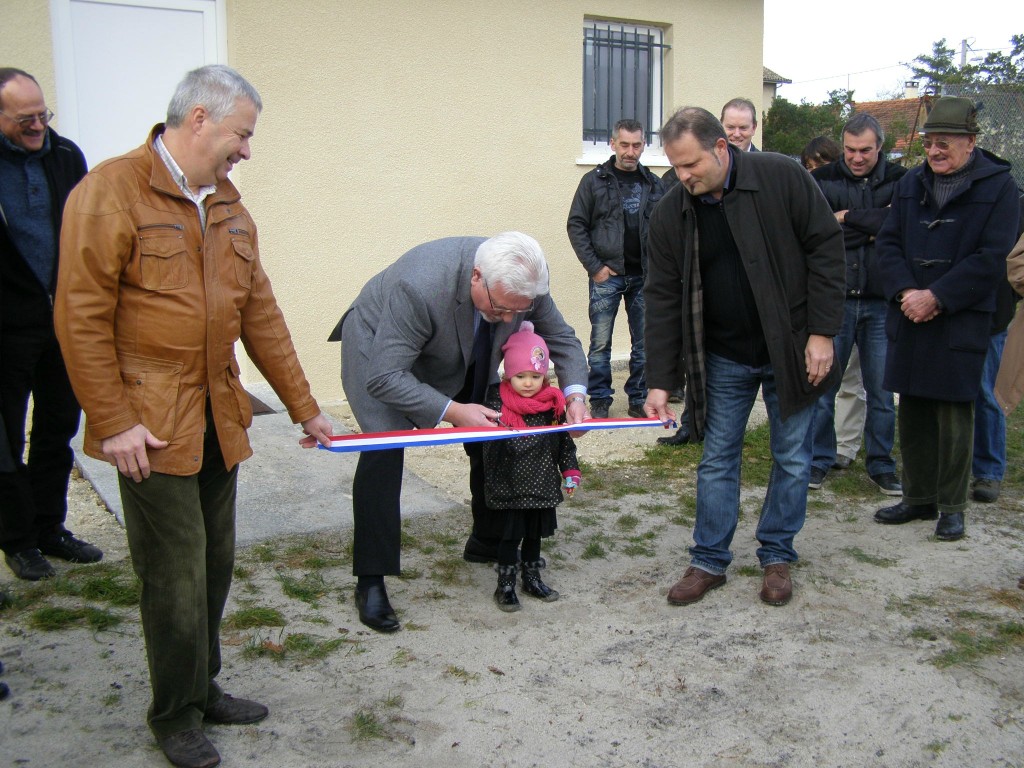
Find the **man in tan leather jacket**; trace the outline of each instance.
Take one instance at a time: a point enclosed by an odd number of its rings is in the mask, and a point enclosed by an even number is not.
[[[262,104],[256,89],[227,66],[207,66],[187,74],[169,104],[166,126],[156,125],[143,147],[97,166],[72,193],[65,209],[55,320],[73,387],[87,417],[85,452],[117,465],[132,563],[143,584],[141,608],[153,694],[147,720],[170,762],[182,766],[213,766],[221,759],[202,731],[202,723],[252,723],[268,715],[266,706],[224,694],[214,680],[220,669],[219,625],[231,581],[235,540],[234,515],[238,463],[252,454],[246,432],[253,415],[233,351],[237,339],[306,433],[304,448],[327,442],[332,428],[311,394],[258,254],[256,227],[228,176],[233,165],[251,156],[249,145]]]

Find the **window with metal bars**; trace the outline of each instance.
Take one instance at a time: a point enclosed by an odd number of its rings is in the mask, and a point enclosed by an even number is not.
[[[583,146],[606,145],[610,141],[613,126],[619,119],[637,119],[644,125],[645,139],[648,146],[659,146],[658,133],[663,117],[663,74],[665,53],[670,47],[664,41],[665,30],[658,27],[588,20],[584,27],[583,52]]]

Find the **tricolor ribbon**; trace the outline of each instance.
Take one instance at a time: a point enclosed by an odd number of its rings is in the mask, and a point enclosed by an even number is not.
[[[630,418],[626,419],[592,419],[576,424],[566,424],[515,429],[504,427],[458,427],[408,430],[333,436],[329,447],[318,445],[321,449],[341,453],[443,445],[507,439],[539,434],[645,427],[666,427],[666,423],[656,418],[640,419]]]

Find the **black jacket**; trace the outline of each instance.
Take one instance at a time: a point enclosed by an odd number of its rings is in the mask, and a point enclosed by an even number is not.
[[[606,265],[619,275],[625,274],[624,244],[625,224],[617,178],[613,171],[615,155],[583,176],[572,203],[567,223],[568,236],[576,255],[591,277]],[[637,166],[645,181],[641,206],[640,227],[641,263],[645,273],[647,260],[647,241],[650,216],[663,193],[661,180],[642,165]]]
[[[43,286],[9,236],[5,212],[0,208],[0,326],[7,328],[38,326],[53,326],[52,309],[58,271],[55,265],[51,285]],[[53,129],[49,128],[50,151],[43,157],[42,164],[47,180],[51,197],[52,224],[58,241],[65,202],[73,187],[86,175],[87,167],[83,153],[73,142],[58,135]]]
[[[804,169],[785,156],[768,152],[753,153],[730,150],[731,161],[736,163],[735,187],[722,198],[725,214],[753,291],[777,386],[780,411],[783,419],[813,404],[838,381],[838,367],[816,388],[808,383],[804,355],[809,334],[836,336],[843,323],[843,255],[840,229],[818,188]],[[703,436],[706,413],[704,327],[699,272],[700,253],[694,205],[698,204],[683,184],[673,186],[655,212],[650,231],[650,264],[644,288],[648,387],[671,391],[686,381],[691,436]]]
[[[889,207],[897,182],[907,171],[901,166],[888,163],[881,156],[871,173],[863,177],[854,176],[843,158],[816,169],[812,173],[833,212],[846,210],[845,222],[842,226],[846,256],[846,288],[848,297],[883,299],[884,295],[877,267],[874,241],[889,212]]]
[[[566,432],[538,434],[508,439],[483,442],[483,461],[485,481],[485,500],[490,509],[539,509],[555,507],[563,501],[562,474],[565,470],[579,470],[575,442]],[[554,411],[547,411],[539,414],[526,414],[522,417],[528,426],[547,426],[554,422]],[[502,407],[500,396],[493,395],[485,404],[497,411]]]
[[[1009,163],[978,147],[968,183],[939,209],[933,195],[935,175],[926,163],[912,170],[898,184],[891,211],[877,239],[879,271],[888,301],[886,327],[888,341],[884,388],[899,394],[950,402],[973,402],[977,396],[990,337],[999,283],[1006,281],[1006,259],[1015,242],[1018,222],[1018,194],[1010,172]],[[897,296],[905,289],[930,289],[943,308],[933,320],[916,324],[903,315]]]

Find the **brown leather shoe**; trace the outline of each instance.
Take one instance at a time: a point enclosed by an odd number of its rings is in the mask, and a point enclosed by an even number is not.
[[[792,583],[789,571],[789,566],[785,563],[777,563],[764,567],[762,587],[759,596],[762,601],[769,604],[778,606],[786,604],[792,598]]]
[[[706,592],[721,586],[726,583],[726,576],[713,574],[690,565],[686,570],[680,580],[670,588],[667,598],[669,603],[675,605],[685,605],[699,601]]]

